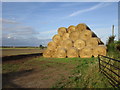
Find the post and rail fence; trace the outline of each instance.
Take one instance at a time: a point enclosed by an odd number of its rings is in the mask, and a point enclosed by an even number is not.
[[[114,87],[120,88],[120,60],[117,60],[106,56],[100,55],[98,56],[99,64],[99,71],[105,75],[108,79],[110,84]]]

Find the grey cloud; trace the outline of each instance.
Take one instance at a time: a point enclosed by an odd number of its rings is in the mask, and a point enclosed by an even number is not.
[[[27,46],[32,45],[37,45],[42,41],[39,41],[39,38],[38,40],[37,36],[39,33],[32,27],[23,25],[18,22],[14,21],[10,22],[9,20],[5,19],[3,19],[5,23],[4,24],[2,28],[3,32],[2,30],[2,37],[3,45],[29,45]],[[15,24],[18,23],[20,24]],[[14,23],[15,22],[17,23]]]
[[[18,38],[20,39],[6,38],[2,38],[2,45],[8,46],[6,45],[13,46],[39,46],[40,45],[47,46],[47,43],[52,40],[50,39],[42,39],[32,38],[26,39],[22,39]]]
[[[0,22],[1,20],[3,24],[20,24],[17,22],[12,20],[4,19],[0,19]]]

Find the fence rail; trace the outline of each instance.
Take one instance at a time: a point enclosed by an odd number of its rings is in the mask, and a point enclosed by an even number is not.
[[[109,80],[110,84],[114,87],[120,88],[120,60],[117,60],[106,56],[100,55],[98,56],[99,64],[99,71],[105,75]]]

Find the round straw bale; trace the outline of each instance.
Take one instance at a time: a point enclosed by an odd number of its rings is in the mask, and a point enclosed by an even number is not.
[[[61,45],[59,45],[59,47],[58,45],[56,49],[63,48],[65,48]]]
[[[106,55],[106,51],[107,47],[103,45],[100,45],[93,48],[93,56],[96,57],[99,55],[107,56]]]
[[[68,30],[68,33],[70,33],[74,31],[75,31],[75,27],[76,26],[73,25],[69,26],[67,30]]]
[[[84,40],[86,40],[92,37],[92,32],[89,30],[85,30],[80,34],[80,38]]]
[[[53,49],[55,50],[52,50],[52,55],[50,55],[54,58],[57,58],[57,49]]]
[[[82,58],[91,58],[92,56],[92,48],[87,46],[85,47],[79,51],[79,56]]]
[[[43,57],[47,57],[48,58],[52,57],[52,55],[51,50],[47,49],[43,51]]]
[[[71,47],[71,49],[70,47],[68,51],[67,49],[67,57],[71,58],[75,57],[79,57],[78,53],[78,49],[74,47]]]
[[[67,29],[64,27],[60,27],[58,30],[58,34],[61,36],[63,36],[64,33],[67,33]]]
[[[62,48],[61,48],[57,49],[57,50],[56,54],[57,58],[66,58],[66,53],[67,55],[66,49]]]
[[[64,33],[62,39],[63,40],[71,39],[69,37],[69,33]]]
[[[58,45],[59,45],[61,40],[62,40],[62,37],[59,35],[57,34],[53,36],[52,40]]]
[[[61,46],[62,46],[66,49],[68,49],[72,47],[73,45],[73,41],[69,39],[63,41]]]
[[[77,31],[73,31],[75,32],[71,32],[70,35],[70,39],[74,41],[78,39],[79,39],[80,35],[81,34]]]
[[[86,41],[86,46],[90,46],[93,47],[98,45],[98,38],[91,38]]]
[[[85,41],[81,39],[79,39],[74,42],[74,47],[75,47],[80,50],[81,49],[85,47]]]
[[[87,29],[90,30],[86,24],[82,23],[80,25],[79,23],[76,27],[76,30],[80,32],[81,32]]]
[[[57,45],[56,44],[54,41],[52,41],[48,43],[47,48],[47,49],[51,50],[56,49]]]

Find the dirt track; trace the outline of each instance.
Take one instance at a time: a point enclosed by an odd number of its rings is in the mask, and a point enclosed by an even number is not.
[[[54,87],[52,86],[56,84],[56,83],[62,79],[67,80],[67,78],[70,74],[70,72],[74,66],[66,64],[66,63],[51,62],[47,61],[42,61],[36,62],[36,61],[33,63],[27,63],[30,62],[29,58],[25,60],[18,60],[17,62],[17,60],[10,62],[11,61],[3,63],[6,64],[4,63],[11,64],[18,64],[23,65],[23,68],[19,68],[21,69],[17,72],[12,72],[3,74],[3,87],[6,88],[47,88]],[[28,68],[24,68],[25,65]],[[37,60],[37,57],[36,58]]]

